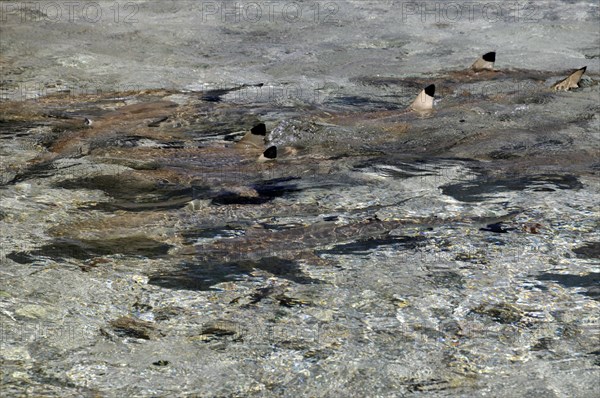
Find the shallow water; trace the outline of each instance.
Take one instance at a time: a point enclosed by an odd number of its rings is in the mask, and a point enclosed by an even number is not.
[[[339,19],[333,24],[296,21],[225,22],[211,14],[197,21],[202,4],[183,2],[135,2],[138,24],[86,24],[85,19],[52,25],[43,19],[19,24],[20,13],[8,12],[2,34],[13,38],[28,33],[28,41],[2,41],[3,91],[0,122],[0,230],[2,234],[0,304],[2,387],[9,395],[64,396],[440,396],[515,396],[586,397],[599,395],[598,252],[600,202],[598,121],[597,4],[591,2],[539,2],[528,11],[539,17],[534,24],[486,20],[422,21],[406,3],[349,1],[320,9]],[[260,121],[267,124],[266,146],[277,144],[281,156],[276,162],[256,163],[262,149],[241,149],[233,144]],[[422,87],[430,83],[437,86],[435,112],[426,116],[402,112]],[[549,86],[584,61],[589,67],[581,88],[566,93],[549,91]],[[499,52],[498,72],[471,73],[464,70],[493,43]],[[110,91],[81,92],[78,85],[98,78]],[[62,33],[69,36],[67,47],[88,43],[83,50],[60,53]],[[40,52],[27,64],[19,54],[26,47]],[[38,83],[55,85],[40,91]],[[475,33],[484,30],[487,43]]]

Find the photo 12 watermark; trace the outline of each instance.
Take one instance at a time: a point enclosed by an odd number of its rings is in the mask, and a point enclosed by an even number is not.
[[[4,23],[10,22],[27,23],[72,23],[76,22],[93,23],[105,22],[131,24],[139,22],[138,17],[140,9],[140,3],[131,1],[124,2],[106,1],[101,2],[75,1],[26,1],[20,2],[6,1],[0,1],[0,21]]]
[[[290,101],[314,104],[315,103],[320,103],[325,99],[335,94],[339,87],[338,85],[332,82],[324,82],[311,85],[297,84],[298,83],[283,84],[254,84],[250,85],[244,84],[221,84],[205,83],[194,89],[194,92],[199,92],[204,101],[242,103],[271,103],[277,105]]]
[[[81,84],[79,85],[73,85],[51,82],[25,82],[11,85],[0,85],[0,101],[18,101],[35,100],[52,95],[66,96],[72,99],[94,96],[108,95],[112,93],[116,95],[124,93],[139,92],[143,89],[139,84],[122,84],[114,86],[101,86]]]
[[[340,21],[337,17],[340,11],[340,5],[336,2],[329,1],[317,2],[293,1],[252,1],[248,2],[228,1],[202,1],[199,10],[202,22],[217,21],[224,23],[287,23],[308,22],[318,24],[336,24]]]
[[[410,21],[419,21],[422,23],[453,23],[464,22],[485,21],[489,23],[534,23],[538,22],[543,18],[539,6],[533,2],[520,2],[516,1],[498,2],[444,1],[406,1],[394,3],[394,7],[399,7],[401,10],[401,20],[404,24]]]
[[[75,339],[78,332],[77,328],[74,324],[54,322],[35,322],[31,323],[17,322],[0,322],[0,343],[10,344],[21,343],[26,343],[44,339],[62,339],[71,341]]]

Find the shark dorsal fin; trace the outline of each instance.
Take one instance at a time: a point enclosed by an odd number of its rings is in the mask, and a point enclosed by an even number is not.
[[[266,127],[264,123],[260,123],[254,127],[242,137],[242,139],[237,142],[235,146],[242,148],[255,148],[262,149],[264,146],[264,141],[266,134]]]
[[[572,73],[566,78],[558,82],[551,87],[557,91],[567,91],[573,88],[578,88],[579,86],[578,84],[586,70],[588,66],[584,66],[584,67],[576,70]]]
[[[488,52],[475,61],[471,67],[472,70],[477,71],[489,70],[493,70],[496,57],[496,52]]]
[[[276,146],[272,146],[268,148],[259,156],[258,161],[260,162],[274,161],[277,157],[277,148]]]
[[[421,91],[413,102],[410,106],[410,110],[411,109],[418,112],[427,112],[432,110],[433,108],[435,89],[435,85],[431,84],[423,89]]]
[[[257,125],[250,130],[251,134],[261,136],[266,136],[266,127],[264,123],[261,123]]]

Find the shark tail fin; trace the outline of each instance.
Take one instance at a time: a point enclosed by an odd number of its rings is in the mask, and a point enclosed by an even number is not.
[[[577,88],[580,81],[588,66],[584,66],[584,67],[576,70],[572,73],[566,78],[558,82],[551,87],[557,91],[567,91],[573,88]]]

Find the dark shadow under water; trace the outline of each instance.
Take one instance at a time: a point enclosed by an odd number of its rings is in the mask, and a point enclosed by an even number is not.
[[[265,271],[278,277],[302,284],[311,284],[320,283],[322,281],[306,276],[295,261],[273,257],[266,257],[256,261],[249,260],[223,263],[217,261],[189,262],[182,264],[178,270],[154,274],[150,278],[148,283],[166,288],[180,290],[197,290],[204,291],[213,289],[213,286],[219,283],[231,281],[243,280],[255,269]]]

